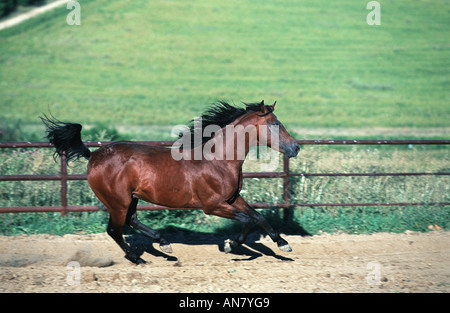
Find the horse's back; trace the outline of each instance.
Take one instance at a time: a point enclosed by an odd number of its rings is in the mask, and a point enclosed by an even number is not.
[[[133,196],[150,202],[170,205],[170,199],[167,199],[175,190],[183,194],[182,190],[187,191],[185,185],[185,171],[183,165],[184,162],[178,162],[172,158],[171,153],[169,148],[159,146],[139,144],[131,142],[116,142],[101,148],[93,152],[89,162],[87,174],[88,180],[91,187],[95,193],[112,194],[133,194]],[[189,201],[183,198],[182,202]]]
[[[121,163],[125,163],[128,160],[135,158],[154,158],[165,157],[170,156],[170,149],[165,147],[153,145],[148,145],[131,142],[121,141],[119,142],[115,142],[101,148],[93,152],[90,158],[88,167],[92,167],[99,166],[108,161],[115,160]]]
[[[95,181],[113,184],[113,180],[128,181],[130,183],[142,174],[144,165],[147,173],[150,169],[159,167],[159,163],[170,161],[170,150],[164,147],[147,145],[130,142],[114,142],[91,153],[87,171],[87,177],[92,187],[91,182]]]

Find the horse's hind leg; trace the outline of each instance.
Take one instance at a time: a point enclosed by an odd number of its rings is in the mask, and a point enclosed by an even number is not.
[[[230,252],[235,248],[239,246],[244,243],[250,230],[251,225],[251,221],[244,223],[243,228],[241,232],[236,240],[229,239],[225,240],[224,250],[225,254]]]
[[[107,232],[114,240],[120,247],[125,253],[125,258],[136,264],[146,263],[140,258],[123,239],[123,227],[126,221],[128,209],[125,204],[125,200],[119,197],[113,198],[111,196],[107,197],[96,188],[92,188],[92,189],[101,202],[109,209],[110,216],[107,228]]]
[[[136,214],[136,207],[138,202],[138,198],[133,198],[128,211],[126,223],[130,226],[140,231],[145,235],[148,236],[159,243],[161,250],[166,253],[172,253],[173,251],[169,242],[162,237],[160,233],[150,228],[138,220]]]
[[[134,253],[129,245],[124,241],[122,233],[124,223],[124,219],[121,223],[120,218],[118,221],[117,217],[111,214],[107,228],[107,232],[115,241],[125,253],[125,258],[136,264],[146,263],[139,256]]]

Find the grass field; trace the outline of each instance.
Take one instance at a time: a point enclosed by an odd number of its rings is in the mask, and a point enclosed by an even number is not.
[[[170,139],[171,126],[186,123],[218,99],[234,102],[278,101],[276,114],[297,139],[381,139],[449,138],[450,130],[450,25],[448,1],[381,1],[381,26],[370,26],[366,23],[367,1],[203,1],[143,1],[81,0],[81,26],[70,26],[66,24],[67,9],[62,7],[0,32],[0,140],[43,140],[44,130],[37,117],[50,110],[58,119],[84,124],[83,140],[127,139],[144,140]],[[382,178],[359,178],[298,180],[292,198],[298,202],[392,201],[449,201],[448,177]],[[304,151],[291,163],[293,169],[313,171],[450,171],[448,148],[427,147],[374,149],[363,147],[349,151],[344,148],[315,147]],[[426,230],[430,223],[449,229],[449,207],[416,207],[412,208],[303,209],[295,211],[295,220],[311,233],[341,230],[352,232]],[[107,216],[102,212],[75,214],[63,219],[56,214],[34,214],[0,215],[0,233],[8,234],[42,232],[104,231]],[[1,183],[1,205],[57,205],[58,186],[53,183],[14,183]],[[48,152],[14,150],[0,153],[0,174],[35,173],[53,173],[57,168]],[[146,222],[153,227],[172,225],[210,231],[229,227],[229,223],[205,216],[200,212],[147,212],[145,216]],[[248,201],[273,203],[280,199],[281,188],[278,180],[247,181],[243,191]],[[69,187],[71,204],[98,204],[84,182],[72,182]],[[282,228],[283,224],[276,210],[265,210],[267,215]]]
[[[182,124],[201,112],[209,103],[222,99],[236,102],[279,101],[278,116],[289,126],[314,127],[447,127],[450,114],[449,96],[450,48],[448,37],[450,23],[447,1],[381,1],[381,26],[370,26],[366,24],[367,1],[256,1],[97,1],[81,1],[81,26],[69,26],[66,22],[67,9],[63,7],[0,33],[0,106],[2,123],[11,123],[20,119],[24,124],[38,123],[37,116],[49,109],[59,118],[89,124],[101,122],[115,126],[150,126]]]

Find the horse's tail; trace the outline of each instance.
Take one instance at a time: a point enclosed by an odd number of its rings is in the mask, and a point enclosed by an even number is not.
[[[76,160],[82,157],[89,159],[91,152],[81,140],[81,132],[82,126],[79,124],[61,122],[53,117],[50,118],[45,115],[40,118],[46,127],[47,137],[50,143],[54,145],[56,149],[54,156],[55,160],[57,156],[62,157],[63,153],[68,161],[74,159]]]

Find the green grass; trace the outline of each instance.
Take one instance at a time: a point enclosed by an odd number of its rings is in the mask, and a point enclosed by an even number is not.
[[[240,101],[279,100],[278,117],[289,126],[318,127],[371,127],[376,126],[447,127],[450,114],[449,95],[450,60],[448,38],[450,27],[445,1],[380,1],[382,10],[381,26],[367,26],[366,21],[366,1],[258,1],[81,1],[82,26],[69,26],[65,23],[68,10],[62,7],[10,29],[0,31],[0,108],[4,122],[38,123],[37,116],[49,108],[57,118],[89,124],[101,122],[115,126],[153,126],[185,123],[217,99]]]

